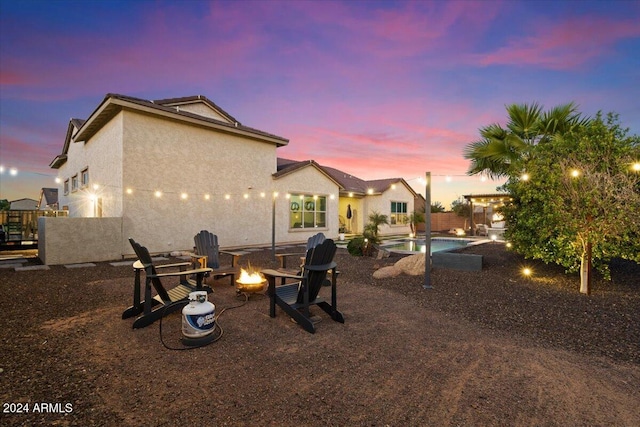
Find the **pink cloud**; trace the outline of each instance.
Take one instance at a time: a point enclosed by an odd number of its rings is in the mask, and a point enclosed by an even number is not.
[[[573,69],[583,65],[597,58],[611,54],[613,45],[622,40],[640,36],[640,26],[636,20],[612,20],[608,18],[588,16],[572,18],[562,23],[537,21],[533,35],[511,41],[508,45],[499,49],[492,53],[477,57],[478,62],[483,65],[505,64],[510,65],[537,65],[552,69]]]
[[[62,151],[62,141],[57,149],[53,148],[53,144],[37,144],[10,136],[3,136],[0,148],[2,163],[5,167],[15,167],[17,164],[19,169],[24,169],[36,173],[41,173],[55,175],[55,171],[48,167],[49,163],[52,161],[56,154]]]

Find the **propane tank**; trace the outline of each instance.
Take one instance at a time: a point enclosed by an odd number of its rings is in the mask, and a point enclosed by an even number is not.
[[[200,338],[209,335],[214,331],[215,321],[215,305],[208,301],[206,291],[197,291],[189,293],[189,304],[184,307],[182,311],[182,332],[185,337],[190,338]]]

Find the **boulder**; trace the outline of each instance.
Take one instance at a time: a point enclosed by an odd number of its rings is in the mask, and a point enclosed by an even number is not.
[[[402,273],[415,276],[425,274],[425,253],[418,253],[420,254],[411,255],[403,258],[396,262],[394,266],[396,268]]]
[[[383,267],[377,270],[373,273],[373,278],[376,279],[382,279],[386,278],[395,277],[402,273],[399,269],[394,266],[386,266],[388,267]]]

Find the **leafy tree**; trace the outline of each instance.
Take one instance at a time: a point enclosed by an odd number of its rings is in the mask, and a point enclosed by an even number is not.
[[[436,201],[431,204],[431,213],[438,213],[445,212],[445,209],[443,205],[438,201]]]
[[[528,257],[563,265],[570,272],[581,271],[580,292],[589,294],[590,290],[591,264],[609,278],[608,261],[616,256],[640,262],[640,223],[636,220],[640,207],[640,173],[632,170],[632,164],[640,159],[640,137],[628,135],[628,130],[620,127],[617,115],[609,113],[605,119],[599,112],[595,119],[563,136],[554,138],[552,143],[538,145],[533,152],[535,156],[515,161],[514,166],[525,168],[530,177],[527,182],[513,175],[505,185],[514,200],[503,209],[509,227],[506,234],[516,250]]]
[[[8,200],[6,199],[1,199],[0,202],[0,211],[7,210],[11,209],[10,208],[10,204]]]
[[[469,203],[463,198],[459,198],[451,203],[452,211],[456,213],[459,217],[470,217],[471,213],[471,207]]]
[[[570,134],[577,128],[587,123],[589,119],[583,119],[574,103],[570,103],[558,106],[546,112],[536,103],[530,104],[513,104],[506,107],[508,115],[508,121],[505,128],[498,124],[492,124],[480,129],[481,139],[471,143],[465,148],[464,157],[472,161],[468,174],[486,174],[493,178],[500,178],[512,176],[521,172],[514,169],[514,165],[530,159],[536,146],[552,141],[556,136]]]

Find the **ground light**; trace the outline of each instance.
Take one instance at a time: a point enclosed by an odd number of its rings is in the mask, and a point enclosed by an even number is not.
[[[534,273],[533,272],[530,268],[526,267],[522,269],[522,274],[526,277],[532,277],[530,276]]]

